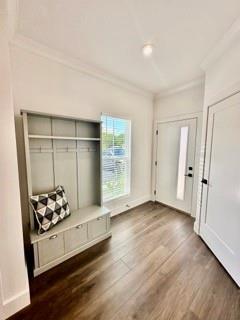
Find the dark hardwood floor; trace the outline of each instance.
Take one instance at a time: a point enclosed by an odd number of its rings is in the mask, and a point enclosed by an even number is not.
[[[111,219],[113,236],[109,239],[30,281],[32,304],[10,319],[39,320],[81,319],[88,320],[126,320],[130,319],[149,320],[235,320],[240,320],[240,292],[235,284],[200,238],[193,231],[193,220],[188,216],[157,204],[148,203]]]

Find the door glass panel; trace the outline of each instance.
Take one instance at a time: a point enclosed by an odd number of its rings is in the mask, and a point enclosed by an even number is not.
[[[180,134],[180,143],[179,154],[178,171],[177,190],[177,199],[180,200],[184,200],[185,192],[185,174],[187,158],[188,140],[189,129],[186,125],[185,127],[181,127]]]

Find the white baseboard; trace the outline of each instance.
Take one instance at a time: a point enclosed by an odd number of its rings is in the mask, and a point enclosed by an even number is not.
[[[28,288],[14,296],[7,300],[3,301],[3,311],[5,319],[6,319],[19,311],[30,304],[30,295],[29,290]]]
[[[126,204],[118,207],[116,208],[111,209],[111,217],[115,216],[123,212],[140,205],[144,203],[152,200],[152,196],[151,195],[147,195],[147,196],[142,197],[135,200],[128,202],[126,199]]]

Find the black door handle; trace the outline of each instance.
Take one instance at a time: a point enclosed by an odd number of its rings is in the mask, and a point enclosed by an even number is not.
[[[201,184],[202,183],[207,185],[208,184],[208,180],[204,178],[201,180]]]
[[[187,174],[184,175],[188,177],[193,177],[193,174],[191,173]]]

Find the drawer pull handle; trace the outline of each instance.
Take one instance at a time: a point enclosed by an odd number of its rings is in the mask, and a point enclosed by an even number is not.
[[[97,220],[99,221],[103,219],[103,217],[98,217]]]
[[[56,239],[57,237],[57,235],[54,235],[50,237],[49,240]]]
[[[80,229],[84,226],[81,224],[75,227],[78,229]]]

